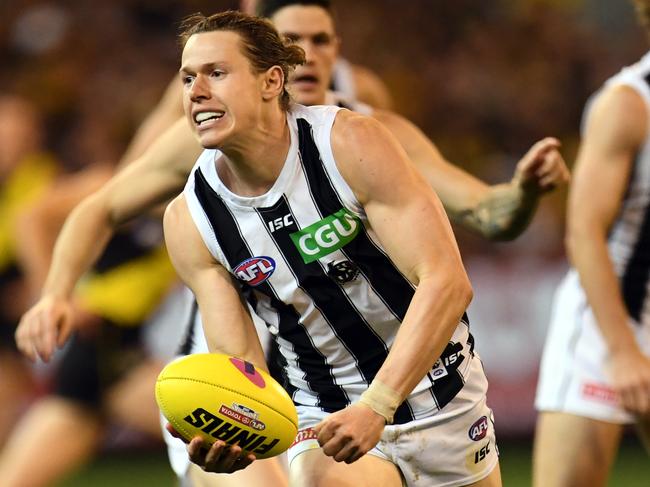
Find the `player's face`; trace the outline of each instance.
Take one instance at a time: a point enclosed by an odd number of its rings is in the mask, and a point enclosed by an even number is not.
[[[237,33],[226,31],[215,31],[196,34],[189,38],[183,51],[180,73],[183,84],[183,106],[191,126],[195,129],[203,146],[209,148],[221,148],[235,135],[249,128],[256,126],[256,118],[260,112],[260,106],[262,102],[260,75],[253,73],[250,61],[242,52],[241,39]]]
[[[317,6],[292,5],[278,10],[271,19],[279,33],[297,44],[306,52],[306,63],[301,66],[297,66],[288,83],[288,89],[297,102],[306,105],[322,104],[325,100],[325,96],[330,84],[334,64],[338,54],[339,40],[336,36],[332,18],[326,10]]]

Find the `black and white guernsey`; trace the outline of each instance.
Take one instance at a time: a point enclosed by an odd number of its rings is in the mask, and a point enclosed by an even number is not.
[[[291,143],[286,162],[276,182],[266,194],[255,197],[241,197],[229,191],[218,178],[215,162],[222,154],[217,150],[205,150],[199,158],[189,178],[184,194],[193,219],[206,245],[215,259],[233,274],[240,283],[251,306],[277,339],[286,370],[287,388],[296,404],[321,407],[326,412],[338,411],[357,399],[372,380],[386,358],[415,290],[413,283],[403,276],[385,253],[368,221],[363,209],[337,169],[330,144],[330,132],[339,107],[294,105],[288,113]],[[463,317],[443,354],[396,413],[395,422],[399,424],[436,413],[452,400],[463,387],[474,353],[467,320]]]

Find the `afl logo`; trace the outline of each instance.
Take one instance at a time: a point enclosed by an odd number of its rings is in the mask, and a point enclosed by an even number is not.
[[[470,438],[474,441],[479,441],[485,437],[487,433],[488,429],[488,420],[486,416],[483,416],[477,420],[469,429],[468,433]]]
[[[260,256],[247,259],[236,266],[233,272],[238,279],[252,286],[256,286],[266,281],[271,276],[275,269],[275,263],[272,258],[264,256]]]

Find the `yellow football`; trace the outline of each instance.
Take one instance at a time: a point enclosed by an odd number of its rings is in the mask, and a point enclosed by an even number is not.
[[[267,458],[275,456],[287,450],[296,437],[298,421],[296,409],[289,395],[268,373],[241,359],[221,354],[205,353],[185,356],[171,362],[159,373],[155,390],[156,400],[164,416],[176,430],[186,439],[200,436],[211,445],[218,439],[230,444],[237,444],[246,451],[254,453],[257,458]]]

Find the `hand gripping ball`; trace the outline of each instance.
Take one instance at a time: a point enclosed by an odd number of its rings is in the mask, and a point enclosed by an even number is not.
[[[199,435],[211,445],[218,439],[232,445],[237,444],[244,450],[255,454],[257,458],[268,458],[278,455],[288,449],[296,437],[298,421],[296,410],[291,399],[284,389],[268,373],[241,359],[223,354],[204,353],[188,355],[170,362],[159,374],[155,389],[156,400],[163,414],[173,427],[187,440]]]

